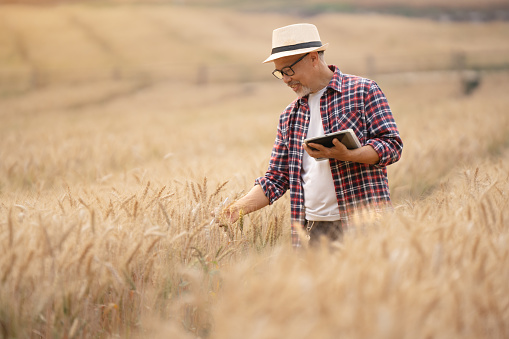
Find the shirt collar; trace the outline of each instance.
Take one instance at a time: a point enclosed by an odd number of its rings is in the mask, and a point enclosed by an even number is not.
[[[329,69],[330,69],[334,72],[333,76],[331,80],[327,86],[327,88],[331,88],[337,92],[341,92],[342,86],[343,74],[339,69],[339,68],[334,65],[329,65]],[[302,97],[297,100],[298,104],[301,105],[307,102],[309,96],[307,95],[303,97]]]
[[[343,74],[339,69],[339,68],[333,65],[328,66],[334,73],[332,78],[328,86],[336,91],[341,92],[342,86]]]

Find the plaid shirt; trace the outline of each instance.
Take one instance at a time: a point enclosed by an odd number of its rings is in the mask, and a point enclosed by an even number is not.
[[[329,159],[337,198],[340,218],[347,224],[354,214],[368,207],[380,210],[390,207],[390,198],[386,166],[400,160],[403,145],[394,119],[385,95],[374,81],[351,75],[343,74],[336,66],[328,66],[335,73],[320,101],[320,109],[325,134],[352,128],[362,145],[371,145],[378,154],[380,160],[378,164],[372,165]],[[300,247],[300,240],[296,227],[303,227],[305,221],[304,200],[301,178],[301,171],[303,152],[302,143],[307,134],[310,116],[307,95],[295,100],[281,114],[268,169],[264,176],[256,179],[255,183],[262,187],[271,204],[281,197],[290,188],[292,231],[292,245]]]

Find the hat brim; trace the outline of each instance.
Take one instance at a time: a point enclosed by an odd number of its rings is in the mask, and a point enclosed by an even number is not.
[[[285,57],[295,55],[309,53],[309,52],[322,51],[326,50],[329,44],[327,43],[319,47],[314,47],[287,51],[272,54],[262,63],[267,63],[274,60]]]

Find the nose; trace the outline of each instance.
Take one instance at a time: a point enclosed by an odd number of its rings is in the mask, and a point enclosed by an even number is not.
[[[283,74],[283,79],[282,79],[287,85],[291,80],[293,78],[290,78],[292,77],[285,74]]]

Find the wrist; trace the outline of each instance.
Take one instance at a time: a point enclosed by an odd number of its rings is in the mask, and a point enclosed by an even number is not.
[[[356,150],[352,150],[346,149],[344,151],[339,154],[335,157],[333,158],[336,160],[343,161],[354,162],[355,156],[356,155],[352,152]]]

